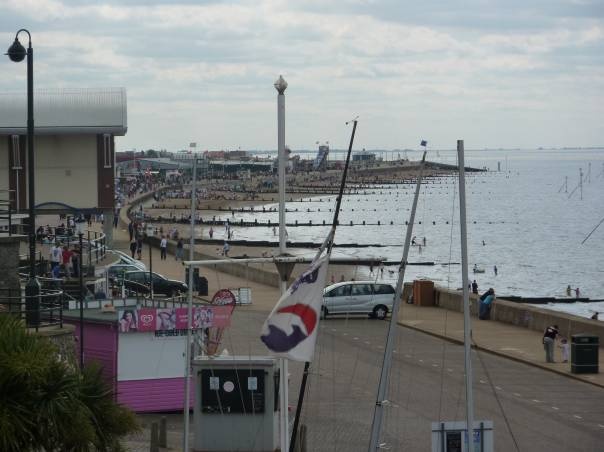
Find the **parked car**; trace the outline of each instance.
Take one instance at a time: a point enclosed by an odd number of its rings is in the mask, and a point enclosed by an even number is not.
[[[336,314],[369,314],[372,318],[384,319],[392,308],[395,294],[395,290],[392,285],[384,283],[377,283],[373,281],[352,281],[350,282],[342,282],[331,285],[325,288],[323,294],[322,317],[325,318],[329,315]]]
[[[120,282],[123,278],[124,274],[128,272],[139,271],[145,271],[145,268],[141,269],[140,267],[133,265],[120,262],[107,267],[107,275],[109,280],[113,282]]]
[[[131,257],[125,253],[118,250],[114,250],[113,253],[120,259],[119,264],[124,264],[131,265],[135,267],[139,270],[146,270],[146,267],[144,263],[139,260],[135,259]]]
[[[157,273],[152,273],[153,277],[153,290],[154,294],[162,294],[166,296],[171,297],[188,291],[188,286],[181,281],[168,279]],[[131,271],[124,273],[123,282],[126,289],[131,291],[148,293],[150,290],[150,272],[146,271]]]

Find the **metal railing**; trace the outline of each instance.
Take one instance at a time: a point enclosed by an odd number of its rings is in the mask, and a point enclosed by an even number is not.
[[[105,234],[97,231],[86,231],[83,237],[82,250],[81,256],[84,274],[88,274],[93,263],[97,264],[104,259],[108,251]],[[70,248],[75,245],[79,245],[79,236],[72,233],[63,235],[52,235],[52,243],[57,243],[68,246]],[[40,276],[48,275],[50,269],[50,264],[48,258],[43,256],[43,253],[39,250],[36,261],[36,274]],[[29,255],[20,255],[21,264],[18,270],[20,277],[27,279],[29,270]],[[39,237],[41,243],[50,244],[51,242]],[[56,230],[61,228],[50,228]]]
[[[12,315],[24,321],[27,327],[34,328],[36,332],[41,328],[45,328],[55,326],[63,327],[63,313],[64,295],[62,290],[58,289],[41,289],[39,296],[29,297],[21,290],[4,288],[0,288],[0,315]]]

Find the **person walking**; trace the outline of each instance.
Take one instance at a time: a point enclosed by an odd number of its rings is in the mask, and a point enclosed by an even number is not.
[[[228,255],[230,248],[228,242],[225,241],[223,247],[223,255],[226,257],[228,257]]]
[[[167,238],[164,236],[162,236],[160,243],[160,260],[166,260],[167,254]]]
[[[177,243],[175,259],[176,260],[180,259],[182,262],[183,258],[183,253],[184,243],[182,238],[179,238],[178,242]]]
[[[128,230],[131,243],[134,237],[134,232],[135,228],[133,223],[131,220],[128,225]]]
[[[471,285],[472,293],[477,294],[478,294],[478,285],[476,281],[477,280],[473,280],[472,284]]]
[[[495,264],[493,268],[494,272],[494,275],[497,276],[498,272],[497,266]]]
[[[545,353],[547,363],[554,363],[554,346],[555,340],[559,334],[558,325],[552,325],[554,326],[549,326],[545,329],[542,342],[543,342]]]
[[[56,243],[53,243],[53,244],[50,251],[50,256],[51,272],[56,266],[60,266],[62,258],[62,250],[60,246],[56,245]]]
[[[143,241],[142,235],[138,235],[138,236],[136,239],[136,251],[138,260],[140,260],[142,259],[142,255]]]
[[[580,290],[578,286],[575,290],[575,292],[576,298],[580,298]]]
[[[131,240],[129,247],[131,253],[131,257],[134,259],[137,248],[137,244],[136,240]]]
[[[66,278],[67,277],[71,277],[72,273],[72,256],[73,254],[69,249],[67,245],[66,244],[63,248],[62,255],[62,263],[65,269]]]
[[[566,289],[566,295],[569,297],[571,297],[572,289],[570,284],[569,284]]]
[[[73,277],[77,278],[79,277],[80,267],[81,255],[81,251],[78,246],[74,249],[71,257],[73,273]]]

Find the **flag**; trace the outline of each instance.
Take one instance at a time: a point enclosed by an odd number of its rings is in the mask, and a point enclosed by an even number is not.
[[[323,293],[329,260],[329,252],[322,257],[314,260],[310,265],[280,298],[277,304],[264,323],[261,334],[261,340],[275,355],[302,362],[311,361],[314,351],[323,297]]]
[[[428,146],[427,145],[427,141],[425,140],[421,140],[421,141],[420,145],[424,147]]]

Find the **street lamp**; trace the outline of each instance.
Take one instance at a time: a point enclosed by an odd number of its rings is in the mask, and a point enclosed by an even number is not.
[[[278,113],[278,184],[279,204],[279,252],[280,256],[284,256],[286,252],[285,219],[285,194],[286,172],[285,131],[285,100],[284,93],[288,85],[281,75],[274,84],[274,86],[278,93],[277,111]],[[279,419],[280,433],[280,441],[281,451],[289,451],[288,422],[288,403],[289,393],[288,378],[288,361],[284,358],[279,358],[279,368],[280,372],[279,389],[279,399],[280,415]],[[281,264],[284,267],[276,266],[281,277],[280,286],[280,292],[282,296],[285,293],[287,288],[287,281],[291,272],[293,265],[288,266]]]
[[[31,36],[28,30],[24,29],[20,29],[16,34],[14,42],[8,49],[7,54],[13,62],[22,62],[27,56],[27,142],[28,152],[27,156],[28,172],[28,188],[29,232],[29,279],[26,285],[25,291],[26,297],[26,321],[28,326],[35,326],[39,324],[40,292],[40,284],[36,278],[35,259],[35,202],[34,169],[34,112],[33,89],[33,50],[31,42]],[[19,41],[18,36],[22,31],[28,34],[29,42],[27,51]]]

